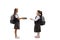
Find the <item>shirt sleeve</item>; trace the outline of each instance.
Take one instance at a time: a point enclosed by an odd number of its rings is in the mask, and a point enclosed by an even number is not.
[[[20,17],[16,14],[15,17],[18,18]]]
[[[35,21],[39,20],[41,18],[38,16],[37,15],[36,19],[32,19]]]

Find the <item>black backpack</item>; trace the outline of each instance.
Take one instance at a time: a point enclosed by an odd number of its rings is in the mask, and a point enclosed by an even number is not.
[[[45,19],[43,15],[42,18],[40,25],[45,25]]]
[[[15,24],[16,22],[15,21],[15,17],[16,16],[12,15],[10,21],[10,23]]]

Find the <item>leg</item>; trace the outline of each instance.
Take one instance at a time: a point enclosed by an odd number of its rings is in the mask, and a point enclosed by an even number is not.
[[[17,29],[15,29],[15,39],[17,36]]]
[[[37,34],[35,37],[36,38],[40,38],[40,33],[38,31]]]
[[[36,32],[38,34],[34,37],[36,38],[40,38],[40,32],[41,32],[40,28],[40,24],[38,25],[39,24],[35,25],[34,32]]]
[[[14,30],[15,28],[15,38],[20,38],[18,37],[17,36],[17,30],[21,28],[19,28],[19,24],[18,21],[15,25]]]
[[[40,34],[38,31],[37,35],[39,36]]]
[[[40,33],[38,31],[37,35],[39,39],[40,37]]]

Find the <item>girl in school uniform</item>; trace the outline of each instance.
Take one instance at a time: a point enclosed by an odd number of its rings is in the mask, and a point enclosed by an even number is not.
[[[23,18],[19,18],[18,13],[17,15],[18,11],[18,8],[15,8],[14,11],[14,15],[13,13],[15,22],[14,26],[15,32],[14,31],[15,35],[15,38],[20,38],[18,37],[17,36],[17,30],[20,29],[20,21],[18,20],[23,19],[27,19],[22,17]]]
[[[40,38],[40,34],[41,30],[40,24],[42,19],[42,11],[38,10],[37,9],[37,14],[35,18],[35,19],[30,18],[30,20],[34,20],[34,24],[35,24],[34,28],[34,32],[38,33],[36,34],[38,35],[34,37],[36,38]]]

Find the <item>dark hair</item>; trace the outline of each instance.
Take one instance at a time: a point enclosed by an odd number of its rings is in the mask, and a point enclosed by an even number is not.
[[[36,11],[41,14],[42,17],[42,11],[38,10]]]
[[[14,15],[15,15],[18,9],[16,7],[14,10]]]

